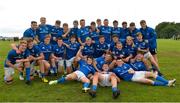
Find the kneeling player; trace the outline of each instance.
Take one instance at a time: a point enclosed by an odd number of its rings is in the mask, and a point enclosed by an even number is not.
[[[104,71],[100,72],[96,72],[93,77],[93,84],[91,89],[89,93],[92,97],[95,97],[96,95],[97,84],[99,83],[99,85],[104,87],[107,86],[112,86],[113,98],[117,98],[120,94],[120,92],[117,88],[117,82],[120,82],[120,80],[114,73],[110,72],[108,72],[109,68],[108,64],[103,64],[102,70]]]
[[[5,69],[5,74],[4,79],[5,83],[10,84],[12,83],[13,79],[14,69],[18,69],[21,73],[22,71],[23,70],[21,69],[26,68],[26,84],[30,84],[30,68],[29,57],[29,53],[26,48],[27,48],[27,42],[23,40],[21,41],[20,42],[20,43],[18,47],[18,52],[19,50],[18,54],[14,49],[9,52],[6,61],[5,59],[4,71]]]
[[[80,81],[84,83],[83,85],[83,89],[81,89],[85,92],[86,92],[91,88],[88,88],[90,83],[90,80],[86,77],[88,77],[88,75],[92,73],[93,74],[95,73],[95,69],[93,65],[93,58],[89,56],[88,56],[86,60],[82,60],[80,57],[81,52],[83,48],[84,47],[80,47],[80,48],[76,56],[75,61],[77,61],[79,65],[79,70],[77,70],[74,72],[70,74],[69,74],[65,77],[60,78],[57,80],[51,81],[50,80],[49,85],[60,83],[64,83],[65,81],[76,80]]]
[[[117,58],[119,59],[113,61],[110,65],[111,69],[116,63],[117,67],[113,69],[113,71],[119,78],[123,78],[126,81],[131,81],[140,83],[149,84],[155,86],[175,86],[176,79],[171,80],[167,80],[162,77],[157,75],[157,74],[151,72],[145,71],[134,71],[129,64],[124,63],[121,59]],[[153,78],[156,80],[154,81],[148,78]]]

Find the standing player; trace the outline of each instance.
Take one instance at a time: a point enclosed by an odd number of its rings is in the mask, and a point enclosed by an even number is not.
[[[75,35],[77,40],[78,29],[79,31],[78,25],[79,25],[77,20],[74,20],[73,23],[73,28],[71,28],[69,35],[70,38],[72,35]]]
[[[104,26],[100,26],[102,27],[98,29],[100,29],[100,35],[104,35],[105,39],[105,42],[109,44],[110,44],[111,40],[112,27],[109,26],[109,22],[108,19],[104,19]]]
[[[14,69],[18,69],[21,73],[22,72],[24,67],[26,70],[26,84],[30,85],[29,84],[31,83],[30,78],[30,66],[29,57],[29,53],[26,48],[27,48],[27,42],[25,40],[21,40],[23,41],[20,41],[19,46],[17,47],[19,52],[17,54],[16,50],[13,49],[9,52],[7,57],[5,61],[4,68],[4,72],[5,74],[4,79],[5,83],[10,84],[12,83],[13,79]]]
[[[128,33],[129,31],[129,36],[131,36],[135,42],[136,39],[136,35],[139,31],[139,29],[137,29],[134,22],[132,22],[129,24]]]
[[[99,40],[99,31],[96,27],[96,23],[95,22],[91,22],[90,26],[91,24],[89,31],[90,32],[89,36],[92,38],[93,42],[93,43],[97,43]]]
[[[115,34],[112,35],[112,40],[110,46],[110,51],[113,51],[114,47],[115,47],[116,43],[121,42],[119,40],[119,36]]]
[[[66,77],[62,77],[57,80],[51,81],[50,80],[49,85],[51,85],[59,83],[64,83],[65,81],[76,80],[80,81],[84,83],[83,85],[83,89],[81,89],[85,92],[87,92],[90,88],[89,89],[90,81],[88,78],[88,75],[92,73],[93,74],[95,73],[95,69],[93,65],[93,58],[89,56],[88,55],[87,59],[83,60],[80,55],[83,48],[83,46],[81,47],[80,48],[76,56],[75,61],[78,62],[79,66],[79,70],[76,70],[76,71],[72,73],[67,75]]]
[[[78,42],[82,45],[84,45],[84,43],[87,37],[89,37],[89,27],[87,26],[85,26],[85,21],[86,20],[82,19],[80,21],[80,26],[81,26],[79,30],[78,31]]]
[[[113,98],[116,99],[120,94],[120,90],[118,90],[117,85],[118,82],[120,82],[120,80],[114,73],[110,72],[109,71],[109,65],[105,63],[104,65],[103,63],[102,70],[104,71],[100,72],[96,72],[93,77],[93,81],[91,89],[89,93],[90,96],[94,98],[95,96],[96,98],[96,93],[98,83],[100,86],[107,87],[112,86]]]
[[[37,42],[44,42],[45,37],[46,35],[50,35],[52,27],[51,25],[46,24],[46,18],[45,17],[41,17],[40,20],[41,24],[39,26],[37,30],[37,34],[36,37],[39,41]]]
[[[56,25],[52,26],[51,33],[51,43],[52,45],[56,45],[57,44],[57,40],[56,39],[62,36],[62,33],[63,29],[59,26],[61,25],[61,21],[60,20],[56,20],[55,23],[55,24]]]
[[[146,21],[145,20],[141,20],[140,23],[141,26],[140,31],[143,35],[143,39],[148,43],[152,45],[149,45],[149,50],[153,56],[156,62],[158,62],[157,55],[156,56],[157,52],[157,40],[156,42],[157,35],[154,29],[147,26]]]
[[[27,39],[32,38],[34,40],[36,36],[37,28],[37,22],[35,21],[31,21],[31,28],[30,28],[26,30],[25,31],[23,34],[23,39]]]
[[[99,29],[101,28],[102,24],[101,19],[97,19],[96,22],[98,30]]]
[[[127,36],[129,36],[127,25],[127,22],[125,21],[121,23],[123,24],[122,25],[120,39],[121,43],[123,43],[124,44]]]
[[[118,22],[119,21],[115,20],[113,22],[112,32],[112,36],[114,34],[118,35],[119,38],[121,34],[121,29],[122,28],[118,27]]]
[[[64,23],[63,26],[63,31],[62,38],[64,42],[67,42],[68,41],[70,37],[69,34],[70,30],[67,23]]]

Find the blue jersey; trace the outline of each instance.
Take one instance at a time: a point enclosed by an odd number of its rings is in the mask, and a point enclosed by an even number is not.
[[[99,42],[95,44],[95,50],[94,57],[97,58],[102,56],[109,48],[108,49],[108,44],[106,43],[101,44],[100,42]]]
[[[121,30],[120,41],[124,44],[126,40],[126,37],[129,36],[128,28],[121,28]]]
[[[80,38],[83,44],[88,36],[89,38],[89,27],[87,26],[85,27],[82,28],[82,26],[78,31],[78,38]]]
[[[75,56],[76,56],[77,53],[79,49],[80,45],[78,42],[73,43],[69,42],[66,43],[69,45],[69,49],[67,46],[66,51],[66,59],[68,60]]]
[[[45,36],[49,34],[51,34],[51,32],[52,26],[47,24],[43,25],[39,25],[39,28],[37,30],[37,35],[40,42],[44,42]]]
[[[89,46],[86,44],[84,47],[83,51],[82,49],[82,55],[85,56],[94,56],[94,50],[95,52],[94,47],[94,45],[93,44]]]
[[[36,30],[34,30],[31,28],[27,29],[23,34],[23,37],[27,38],[31,38],[34,39],[36,35]]]
[[[143,38],[144,40],[148,40],[149,44],[152,44],[149,46],[151,50],[152,49],[158,48],[157,47],[157,40],[156,42],[157,35],[154,29],[153,29],[149,27],[144,28],[146,29],[140,28],[140,32],[143,34]]]
[[[113,69],[113,72],[120,78],[124,79],[126,81],[130,81],[132,78],[134,74],[132,74],[128,73],[128,70],[132,67],[128,64],[124,63],[124,64],[121,65],[123,66],[119,66]]]
[[[96,29],[95,31],[94,31],[90,31],[90,32],[89,36],[93,39],[91,40],[94,40],[96,44],[99,40],[99,34]]]
[[[149,44],[147,43],[143,40],[144,41],[136,41],[135,43],[136,47],[144,50],[149,48]]]
[[[52,45],[56,45],[57,43],[56,39],[62,36],[63,32],[62,34],[63,29],[59,27],[53,26],[52,25],[51,34],[51,43]]]
[[[98,57],[100,58],[96,58],[97,65],[96,65],[98,69],[102,71],[102,67],[105,62],[106,64],[105,59],[104,57]]]
[[[57,57],[62,57],[63,59],[64,55],[66,46],[64,45],[58,46],[60,45],[54,45],[52,50],[54,55]]]
[[[92,73],[93,74],[96,72],[94,67],[91,65],[87,64],[84,60],[80,60],[78,63],[79,63],[79,72],[80,70],[83,74],[84,72],[84,74],[87,78],[88,74]]]
[[[67,37],[62,37],[63,41],[63,42],[67,42],[69,39],[70,38],[69,33],[65,36]],[[63,31],[62,35],[66,34],[67,33]]]
[[[26,50],[23,52],[19,54],[16,53],[16,50],[11,50],[8,54],[4,64],[4,67],[10,67],[6,64],[6,60],[10,61],[10,63],[15,64],[16,64],[16,60],[25,59],[30,55],[28,54],[30,54],[28,50]]]
[[[136,61],[130,64],[133,69],[133,70],[138,71],[146,71],[147,70],[145,65],[144,62],[140,61]]]
[[[112,52],[115,47],[116,44],[113,40],[110,45],[110,52],[111,50]]]
[[[27,50],[29,51],[31,56],[35,57],[39,57],[42,52],[41,51],[39,47],[40,46],[35,45],[30,49],[28,48]]]
[[[121,28],[119,27],[113,27],[112,30],[112,35],[116,34],[117,35],[118,35],[120,39],[121,32]]]
[[[112,52],[117,59],[118,57],[121,58],[125,58],[129,56],[128,51],[125,49],[119,49],[115,47]]]
[[[109,44],[111,43],[111,37],[112,31],[112,27],[108,26],[101,26],[100,31],[100,35],[104,35],[105,39],[105,42]]]
[[[50,44],[40,43],[39,46],[40,49],[44,55],[45,59],[45,60],[49,61],[50,57],[52,53],[52,45]]]
[[[131,31],[131,30],[128,29],[129,36],[133,37],[135,41],[137,38],[137,33],[141,31],[140,30],[136,28],[135,29]]]
[[[69,35],[71,38],[72,35],[76,35],[76,39],[77,37],[79,28],[71,28]]]
[[[137,53],[137,49],[135,45],[131,46],[133,45],[125,45],[124,47],[128,52],[128,54],[132,54],[133,57],[135,57]]]

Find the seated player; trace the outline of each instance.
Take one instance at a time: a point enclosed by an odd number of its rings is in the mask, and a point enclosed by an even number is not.
[[[117,34],[113,34],[112,37],[112,42],[110,44],[110,50],[111,52],[114,48],[116,44],[116,43],[120,42],[119,39],[118,35]]]
[[[117,98],[120,94],[120,90],[117,89],[117,83],[121,81],[120,80],[113,72],[109,72],[109,65],[105,63],[104,65],[103,63],[102,70],[104,71],[100,72],[96,72],[93,77],[93,81],[91,89],[89,92],[90,96],[94,97],[92,98],[96,97],[96,93],[98,82],[100,86],[104,87],[109,86],[107,87],[112,86],[113,98]]]
[[[82,55],[85,59],[87,56],[94,56],[95,48],[94,50],[94,45],[91,38],[89,37],[87,37],[85,43],[84,47],[82,51]]]
[[[124,79],[126,81],[138,82],[139,83],[147,84],[155,86],[175,86],[176,79],[171,80],[167,80],[160,76],[159,76],[156,74],[152,72],[144,71],[137,71],[133,70],[129,64],[124,63],[122,59],[118,58],[118,59],[113,61],[110,65],[110,67],[115,74],[120,78]],[[154,78],[156,80],[151,80],[150,78]],[[114,66],[115,65],[117,66],[113,69],[112,69]]]
[[[96,58],[100,57],[106,52],[108,52],[109,48],[108,49],[108,45],[109,44],[105,43],[105,37],[102,35],[100,35],[99,38],[99,42],[95,43],[95,48],[94,46],[95,50],[94,57]]]
[[[19,46],[16,48],[18,48],[18,52],[17,54],[16,50],[13,49],[9,52],[7,57],[5,61],[4,70],[4,79],[5,83],[10,84],[12,83],[13,79],[14,69],[18,69],[18,71],[22,72],[23,70],[21,69],[25,68],[26,70],[26,84],[29,84],[27,85],[31,84],[30,77],[30,68],[29,55],[29,51],[25,48],[27,48],[27,42],[25,40],[21,40],[23,41],[20,41]]]
[[[50,85],[56,84],[59,83],[64,83],[65,81],[76,80],[80,81],[84,83],[83,86],[83,92],[87,92],[90,88],[88,88],[90,83],[90,80],[88,79],[88,75],[92,73],[93,75],[95,72],[95,67],[92,65],[94,65],[93,58],[90,56],[87,57],[87,59],[83,60],[80,55],[83,48],[83,46],[81,46],[76,56],[75,61],[78,62],[79,66],[79,70],[77,70],[74,72],[65,76],[66,77],[62,77],[57,80],[50,81],[49,84]]]
[[[136,45],[135,45],[132,37],[131,36],[127,36],[126,41],[126,43],[124,47],[128,52],[130,54],[132,54],[132,58],[130,58],[130,59],[134,58],[137,54],[137,50]]]

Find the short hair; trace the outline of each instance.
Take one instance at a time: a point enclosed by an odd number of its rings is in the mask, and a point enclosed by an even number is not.
[[[45,36],[45,40],[47,38],[51,38],[51,34],[50,36],[49,34]]]
[[[128,22],[124,21],[123,20],[122,25],[127,24],[127,23]]]
[[[67,22],[66,24],[65,22],[63,25],[64,28],[64,26],[68,26]]]
[[[140,23],[141,24],[146,23],[146,21],[145,20],[141,20]]]
[[[113,33],[112,38],[117,37],[117,38],[120,37],[116,34],[114,34]]]
[[[88,58],[92,60],[94,60],[93,56],[88,55],[87,58],[88,60]]]
[[[104,21],[110,21],[108,19],[104,19]]]
[[[115,19],[113,22],[114,25],[114,23],[118,23],[117,19],[116,21]]]
[[[55,23],[59,25],[61,24],[61,21],[60,20],[56,20]]]
[[[85,21],[85,19],[81,19],[80,22]]]
[[[76,20],[74,20],[73,23],[77,23],[78,25],[78,21]]]
[[[117,46],[117,44],[121,44],[122,46],[124,45],[120,42],[118,42],[114,45]]]
[[[38,23],[35,21],[31,21],[31,24]]]
[[[24,44],[28,45],[27,44],[27,41],[25,40],[20,40],[19,45]]]
[[[71,38],[76,38],[76,35],[74,34],[69,37]]]
[[[143,36],[141,32],[137,32],[136,35],[139,36],[141,36],[139,35]]]
[[[91,22],[91,25],[96,25],[96,23],[95,22]]]
[[[97,19],[96,22],[100,22],[101,20],[102,19]]]
[[[131,21],[130,26],[135,26],[135,24],[136,23],[132,22]]]
[[[41,17],[40,19],[47,19],[45,17]]]
[[[105,38],[104,35],[100,35],[99,38],[100,39],[101,38]]]
[[[59,40],[63,40],[62,37],[58,37],[56,40],[58,41]]]
[[[33,42],[33,39],[31,38],[30,37],[27,41],[27,43],[29,43]]]

